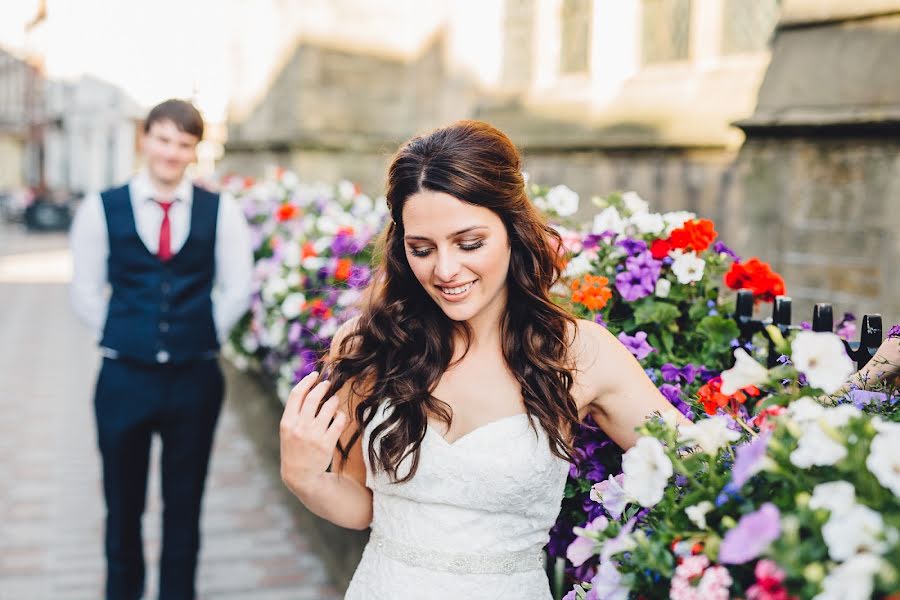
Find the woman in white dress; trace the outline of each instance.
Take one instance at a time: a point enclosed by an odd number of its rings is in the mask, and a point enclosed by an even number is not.
[[[372,528],[371,537],[345,596],[349,599],[489,599],[548,600],[551,596],[540,558],[562,501],[574,426],[588,414],[621,446],[628,449],[637,439],[636,429],[651,413],[671,408],[626,348],[601,325],[573,318],[550,301],[550,289],[560,272],[559,235],[543,221],[526,196],[519,152],[504,134],[484,122],[462,121],[413,139],[401,146],[388,171],[387,198],[392,218],[382,238],[375,284],[360,316],[344,325],[332,344],[327,382],[314,373],[298,383],[288,400],[281,423],[282,477],[289,489],[314,513],[339,525],[356,529]]]

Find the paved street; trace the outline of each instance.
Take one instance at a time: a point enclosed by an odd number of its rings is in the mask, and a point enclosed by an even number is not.
[[[72,272],[64,235],[29,235],[7,224],[0,224],[0,600],[94,600],[101,597],[103,580],[102,533],[103,506],[92,402],[93,383],[100,360],[88,332],[76,321],[69,308],[66,283]],[[277,600],[330,599],[338,596],[328,577],[323,563],[310,550],[310,539],[296,525],[280,482],[246,432],[234,398],[227,398],[219,425],[204,505],[202,553],[198,588],[203,600]],[[153,471],[144,526],[148,574],[147,598],[155,598],[160,514],[158,470],[158,445],[154,446]]]

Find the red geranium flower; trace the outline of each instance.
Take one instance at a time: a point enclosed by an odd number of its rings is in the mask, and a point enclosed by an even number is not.
[[[672,245],[668,239],[658,239],[651,242],[650,250],[652,257],[657,260],[661,260],[667,256],[672,249]]]
[[[278,208],[276,212],[276,219],[280,222],[288,221],[296,217],[301,213],[298,207],[290,203],[283,203]]]
[[[702,405],[705,411],[709,415],[715,415],[719,408],[723,408],[732,415],[736,415],[740,405],[744,404],[749,397],[758,397],[761,393],[759,389],[754,386],[749,386],[737,391],[731,395],[726,395],[721,392],[722,378],[718,376],[711,379],[698,390],[698,398]]]
[[[726,285],[732,289],[748,289],[752,291],[757,301],[772,301],[776,296],[785,294],[785,284],[783,278],[772,270],[768,264],[754,257],[744,263],[734,262],[724,279]]]
[[[700,219],[685,222],[683,226],[672,231],[669,240],[674,248],[685,249],[689,248],[699,253],[707,249],[717,236],[713,222],[707,219]]]

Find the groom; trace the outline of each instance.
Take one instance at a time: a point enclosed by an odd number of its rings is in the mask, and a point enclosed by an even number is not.
[[[217,359],[218,347],[249,306],[253,253],[247,224],[235,203],[191,184],[185,170],[194,160],[204,127],[200,112],[187,101],[169,100],[153,108],[145,120],[141,147],[145,165],[127,184],[87,198],[78,211],[70,233],[74,267],[71,298],[76,314],[97,333],[103,358],[95,393],[95,411],[107,512],[105,538],[107,564],[106,595],[107,600],[133,600],[143,597],[145,572],[141,526],[144,511],[151,438],[158,433],[162,444],[162,497],[164,506],[159,581],[159,600],[187,600],[195,598],[195,574],[200,541],[199,518],[212,440],[224,394],[223,379]]]

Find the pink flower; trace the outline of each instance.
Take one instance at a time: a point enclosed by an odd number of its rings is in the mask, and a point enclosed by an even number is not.
[[[783,585],[785,574],[774,561],[767,559],[763,559],[758,561],[755,567],[754,574],[756,578],[756,582],[747,590],[747,600],[792,600],[793,596],[789,596]]]
[[[726,568],[721,566],[711,566],[708,558],[703,554],[684,558],[682,562],[676,569],[671,583],[670,600],[729,600],[729,586],[734,582]]]

